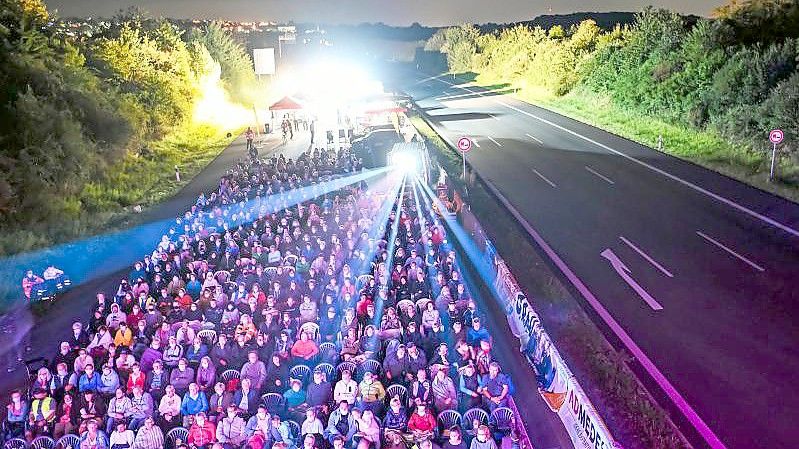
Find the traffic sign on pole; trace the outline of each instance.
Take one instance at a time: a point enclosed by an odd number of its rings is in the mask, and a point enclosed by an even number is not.
[[[458,140],[457,144],[458,150],[462,153],[464,153],[469,152],[472,146],[472,140],[467,137],[463,137]]]
[[[775,174],[777,155],[777,145],[784,140],[784,132],[780,129],[773,129],[769,134],[769,139],[773,146],[772,150],[770,170],[769,177],[769,182],[773,181]]]
[[[776,145],[782,142],[784,138],[784,134],[782,130],[778,129],[775,129],[770,132],[769,137],[770,142]]]

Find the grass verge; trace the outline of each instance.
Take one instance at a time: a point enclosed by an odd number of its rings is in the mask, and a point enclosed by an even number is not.
[[[578,302],[564,286],[546,261],[539,256],[539,250],[531,243],[527,234],[472,173],[466,180],[460,179],[461,159],[419,115],[411,116],[411,122],[425,139],[432,154],[447,172],[454,175],[450,179],[460,191],[468,184],[469,197],[466,201],[501,255],[511,268],[520,285],[537,312],[560,352],[617,439],[627,449],[681,449],[689,447],[669,418],[667,412],[657,404],[638,380],[627,364],[632,359],[623,351],[616,351],[607,341],[580,306]]]
[[[488,74],[480,74],[474,80],[474,84],[487,88],[496,87],[501,81],[505,92],[514,92],[514,96],[519,99],[653,148],[658,148],[658,136],[663,136],[663,152],[697,164],[761,189],[795,201],[799,201],[799,164],[784,156],[779,163],[775,182],[769,182],[770,154],[766,149],[764,140],[764,152],[751,151],[745,144],[734,144],[712,130],[701,130],[623,108],[617,105],[608,97],[580,87],[576,88],[566,95],[558,97],[545,89],[526,84],[523,79],[509,87],[501,77]]]
[[[129,152],[123,160],[109,168],[101,178],[88,182],[79,195],[69,199],[70,208],[62,216],[16,229],[5,229],[0,238],[0,256],[8,256],[38,249],[101,233],[124,228],[136,223],[139,215],[135,210],[139,206],[145,209],[173,195],[193,178],[214,158],[231,143],[239,131],[231,129],[232,137],[227,137],[228,131],[206,124],[194,124],[177,129],[163,138],[150,144],[147,149],[139,152]],[[179,167],[181,178],[179,183],[175,177],[175,166]]]

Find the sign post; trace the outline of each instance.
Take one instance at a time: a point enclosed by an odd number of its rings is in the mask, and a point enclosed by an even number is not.
[[[457,145],[458,149],[462,156],[463,166],[463,178],[466,182],[466,155],[470,150],[472,146],[472,142],[470,138],[466,137],[462,137],[458,140]]]
[[[782,142],[784,138],[784,134],[782,130],[778,129],[773,129],[769,135],[769,139],[773,146],[772,150],[770,171],[769,178],[769,182],[773,181],[775,174],[775,170],[777,155],[777,145]]]

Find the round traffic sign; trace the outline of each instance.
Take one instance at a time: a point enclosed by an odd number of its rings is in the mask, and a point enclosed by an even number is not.
[[[778,129],[775,129],[770,132],[769,136],[769,140],[774,144],[778,144],[782,142],[784,138],[784,134],[782,130]]]
[[[467,152],[471,149],[472,145],[472,140],[466,137],[463,137],[458,140],[457,145],[459,151],[463,153]]]

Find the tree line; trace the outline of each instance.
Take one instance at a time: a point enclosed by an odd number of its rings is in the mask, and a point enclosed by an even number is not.
[[[426,44],[426,50],[445,54],[449,69],[454,72],[476,72],[523,87],[543,90],[556,97],[583,89],[609,97],[617,106],[697,129],[711,129],[731,141],[756,151],[767,149],[766,139],[769,128],[781,127],[786,133],[786,149],[795,150],[799,127],[799,0],[735,0],[716,10],[712,18],[684,17],[674,12],[649,8],[636,15],[634,23],[605,30],[589,19],[567,29],[555,25],[548,29],[519,25],[487,33],[470,24],[439,30]]]
[[[217,64],[221,65],[222,81],[232,100],[252,106],[255,82],[251,59],[242,46],[216,24],[184,32],[167,20],[150,18],[135,12],[122,13],[87,37],[78,38],[67,35],[48,12],[41,0],[0,0],[0,228],[13,230],[44,221],[69,221],[103,206],[86,200],[84,189],[89,183],[103,179],[109,168],[132,154],[147,157],[147,145],[191,121],[192,107],[201,94],[201,79]]]

